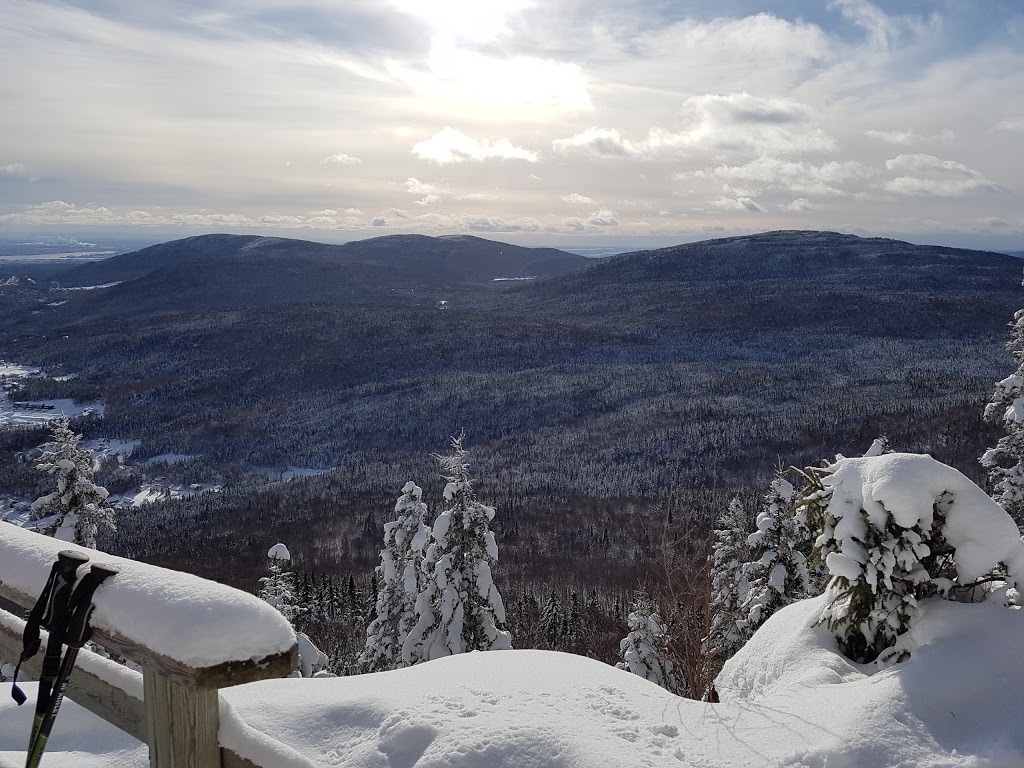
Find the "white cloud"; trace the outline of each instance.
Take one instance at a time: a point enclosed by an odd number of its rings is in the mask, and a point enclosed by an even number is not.
[[[745,92],[723,94],[705,94],[685,99],[680,112],[682,129],[670,130],[658,127],[651,128],[644,140],[634,141],[624,138],[617,129],[591,128],[574,136],[554,140],[553,147],[559,151],[581,150],[600,157],[629,157],[649,159],[664,156],[677,156],[685,153],[734,151],[758,154],[795,154],[811,152],[830,152],[838,148],[835,139],[814,123],[814,114],[810,107],[791,98],[757,97]]]
[[[594,204],[595,201],[591,198],[575,192],[562,196],[562,201],[573,204]]]
[[[885,188],[889,191],[900,195],[915,196],[956,197],[978,192],[996,192],[1005,191],[1001,186],[986,178],[982,173],[956,161],[940,159],[932,155],[924,154],[902,154],[885,162],[889,171],[907,174],[893,179],[886,183]]]
[[[792,212],[801,212],[810,210],[814,208],[813,204],[806,198],[797,198],[788,204],[781,206],[781,209]]]
[[[0,175],[22,176],[27,175],[27,169],[23,164],[17,163],[12,163],[14,164],[0,165]]]
[[[360,158],[349,155],[345,153],[340,152],[328,156],[320,160],[321,164],[332,164],[351,165],[358,164],[362,162]]]
[[[563,225],[575,232],[593,232],[600,231],[601,228],[618,227],[620,223],[615,217],[615,214],[611,211],[606,209],[602,209],[594,212],[585,218],[577,217],[569,217],[563,220]]]
[[[804,194],[841,196],[848,193],[838,185],[867,178],[873,173],[869,167],[857,161],[833,161],[818,165],[800,161],[785,160],[777,157],[760,157],[746,164],[737,166],[721,165],[711,169],[712,176],[724,182],[733,183],[737,182],[749,184],[758,188],[779,189]]]
[[[386,219],[383,217],[374,217],[371,221],[371,227],[382,227],[386,226]]]
[[[766,213],[766,210],[750,197],[731,198],[723,196],[716,201],[709,201],[709,205],[716,208],[724,210],[742,210],[759,213]]]
[[[913,129],[905,130],[892,130],[888,131],[872,130],[866,130],[866,136],[893,144],[902,145],[906,145],[919,138]]]
[[[600,157],[635,157],[642,154],[642,148],[623,138],[617,130],[613,129],[591,128],[580,133],[567,138],[556,139],[551,143],[556,151],[565,152],[576,150],[581,150]]]
[[[342,215],[332,209],[317,210],[302,214],[279,214],[273,213],[256,216],[235,213],[203,212],[152,213],[142,210],[121,210],[104,206],[88,207],[56,200],[25,207],[21,211],[0,215],[0,222],[19,225],[132,226],[163,227],[185,226],[209,228],[227,227],[234,228],[269,228],[288,229],[303,228],[345,230],[364,229],[367,225],[365,220],[348,214]]]
[[[899,39],[909,32],[914,36],[921,36],[938,27],[942,21],[937,14],[927,19],[915,16],[890,16],[877,6],[867,0],[831,0],[828,5],[828,9],[838,9],[845,20],[858,26],[865,31],[872,46],[878,49],[888,49]]]
[[[421,159],[440,164],[459,163],[466,161],[481,161],[493,159],[504,160],[523,160],[529,162],[538,162],[537,154],[523,147],[514,145],[506,138],[501,138],[493,142],[487,139],[478,140],[467,136],[457,129],[448,126],[435,134],[429,139],[419,142],[412,147],[412,154]]]
[[[993,130],[998,131],[1002,131],[1018,133],[1024,133],[1024,116],[1005,119],[998,122],[993,126]]]

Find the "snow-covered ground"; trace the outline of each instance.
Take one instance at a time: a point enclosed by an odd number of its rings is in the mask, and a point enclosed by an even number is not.
[[[63,417],[72,418],[88,413],[103,414],[105,406],[101,403],[90,403],[78,404],[69,399],[61,399],[34,401],[27,403],[12,400],[6,391],[0,390],[0,427],[9,426],[40,425]],[[0,361],[0,380],[38,375],[38,369]]]
[[[131,456],[135,449],[141,445],[141,440],[127,440],[116,438],[96,438],[98,439],[84,440],[80,441],[79,446],[92,452],[94,459],[106,460],[116,460],[120,457],[126,458]]]
[[[437,660],[404,670],[346,678],[274,680],[223,690],[221,742],[267,767],[326,766],[352,768],[624,768],[628,766],[686,766],[690,768],[895,768],[1019,768],[1024,765],[1023,686],[1024,613],[999,606],[931,601],[914,633],[913,657],[900,665],[881,668],[851,664],[839,654],[828,631],[812,626],[822,610],[822,598],[799,602],[775,614],[726,668],[718,681],[723,703],[714,705],[677,698],[637,676],[582,657],[543,651],[474,653]],[[145,750],[67,702],[53,738],[53,764],[74,766],[146,766]],[[29,729],[29,713],[0,700],[0,766],[15,765]]]

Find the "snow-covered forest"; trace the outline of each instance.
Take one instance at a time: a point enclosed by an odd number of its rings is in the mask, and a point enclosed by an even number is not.
[[[284,368],[240,383],[237,402],[260,414],[233,427],[210,408],[220,395],[205,372],[100,388],[94,373],[81,378],[22,367],[6,381],[4,397],[30,403],[72,391],[107,404],[93,414],[0,430],[5,518],[17,526],[124,558],[215,578],[259,597],[298,646],[291,678],[225,690],[224,738],[257,765],[932,764],[1015,766],[1024,745],[1007,730],[1007,684],[987,685],[983,704],[963,690],[933,694],[946,660],[983,643],[996,660],[1021,640],[1024,327],[1018,312],[1009,344],[1009,358],[983,331],[888,339],[878,329],[850,343],[814,330],[771,334],[777,346],[718,335],[701,349],[702,361],[681,362],[711,337],[660,347],[670,315],[622,335],[608,316],[563,338],[573,362],[525,329],[513,347],[539,354],[541,366],[511,373],[517,388],[501,390],[508,347],[480,359],[479,368],[442,375],[413,353],[404,370],[426,365],[413,383],[354,381],[379,364],[357,353],[345,388],[316,390],[349,417],[327,430],[304,395],[281,405],[289,375]],[[482,331],[466,313],[429,339],[455,366],[472,366]],[[103,766],[114,751],[139,757],[138,748],[71,706],[69,719],[97,737],[87,751]],[[197,412],[185,415],[162,412],[182,387],[196,393]],[[770,739],[761,752],[749,748],[776,715],[788,724],[790,736]],[[973,729],[951,727],[935,701],[960,719],[964,706],[978,711]],[[421,398],[424,418],[390,412],[400,400]],[[164,415],[183,430],[173,440],[155,428]],[[939,356],[963,353],[964,365],[952,374]],[[540,284],[530,300],[541,309],[553,284]],[[315,426],[289,453],[298,423]],[[449,346],[461,331],[476,340],[464,347]],[[916,350],[913,370],[893,362]],[[634,260],[613,261],[607,270],[633,269]],[[152,423],[136,421],[151,403]]]

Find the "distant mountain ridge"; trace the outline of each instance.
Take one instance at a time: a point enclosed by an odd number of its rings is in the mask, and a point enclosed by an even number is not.
[[[550,248],[528,248],[470,236],[390,235],[336,245],[294,239],[253,235],[209,234],[171,241],[81,267],[66,274],[63,281],[70,285],[87,285],[136,279],[155,270],[187,264],[191,266],[221,262],[243,263],[256,267],[273,265],[290,258],[308,263],[323,261],[323,265],[402,268],[419,277],[453,279],[489,280],[498,277],[546,277],[571,271],[587,263],[586,257]]]

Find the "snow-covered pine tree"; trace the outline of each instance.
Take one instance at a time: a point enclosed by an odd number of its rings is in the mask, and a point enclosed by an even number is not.
[[[502,598],[492,580],[492,568],[497,562],[498,552],[494,536],[488,526],[496,511],[475,499],[461,436],[452,439],[451,453],[438,457],[446,484],[444,491],[445,507],[434,523],[432,537],[424,558],[425,585],[416,600],[417,623],[410,632],[403,646],[403,660],[407,665],[474,650],[503,650],[512,648],[510,634],[502,629],[505,622],[505,612]]]
[[[297,603],[297,593],[295,575],[289,568],[291,559],[290,552],[283,543],[277,543],[267,552],[268,562],[268,575],[259,579],[261,586],[259,597],[282,613],[288,621],[292,622],[301,611],[300,607]]]
[[[1024,545],[1019,538],[1013,519],[996,503],[958,471],[924,455],[893,453],[849,459],[841,457],[826,467],[807,471],[817,482],[807,486],[806,495],[823,513],[823,531],[816,541],[820,558],[826,562],[832,577],[825,592],[830,599],[820,618],[833,632],[843,653],[857,662],[905,658],[903,639],[921,614],[924,598],[947,594],[972,595],[978,586],[999,589],[1005,596],[1024,583]]]
[[[106,489],[91,482],[96,466],[90,452],[77,446],[82,436],[71,430],[67,419],[60,419],[52,424],[51,441],[41,446],[42,453],[35,468],[56,477],[57,487],[55,491],[39,498],[32,505],[31,519],[41,521],[37,529],[47,535],[95,549],[97,533],[101,530],[114,531],[114,511],[102,505],[109,495]]]
[[[277,543],[268,552],[268,576],[260,578],[261,588],[258,596],[279,611],[293,626],[296,619],[306,611],[299,598],[299,586],[295,572],[290,570],[291,554],[284,543]],[[298,664],[291,676],[296,677],[309,677],[318,676],[329,663],[328,659],[304,632],[296,632],[298,647]]]
[[[415,603],[424,585],[422,565],[423,553],[431,531],[424,523],[427,508],[422,499],[422,490],[411,481],[404,486],[394,509],[397,519],[384,525],[384,547],[381,551],[381,564],[377,567],[378,587],[375,617],[368,627],[365,647],[358,662],[364,671],[373,672],[394,669],[405,665],[402,656],[402,646],[416,622]]]
[[[714,532],[715,540],[711,563],[712,613],[711,630],[705,642],[705,653],[716,663],[724,662],[743,646],[744,639],[735,622],[741,617],[740,606],[750,588],[744,574],[744,567],[750,559],[751,553],[748,543],[750,517],[739,498],[734,498],[720,518]]]
[[[556,592],[552,589],[542,610],[539,627],[539,632],[543,648],[550,650],[559,650],[563,627],[563,613]]]
[[[985,408],[984,416],[987,421],[1002,423],[1005,433],[994,446],[985,451],[980,460],[988,470],[988,477],[992,498],[1002,505],[1019,526],[1024,526],[1024,309],[1016,311],[1010,337],[1007,347],[1018,367],[1015,373],[997,383],[993,394]]]
[[[667,628],[662,622],[656,606],[642,591],[635,596],[628,619],[629,633],[620,643],[620,660],[616,667],[633,673],[656,684],[677,695],[685,695],[685,684],[673,669],[673,664],[669,658]]]
[[[799,519],[794,514],[794,487],[779,472],[773,480],[756,521],[757,530],[748,536],[746,542],[754,556],[743,568],[744,581],[739,586],[741,604],[735,626],[744,643],[777,610],[787,604],[807,596],[809,588],[805,555],[799,550],[800,542],[808,538]]]

